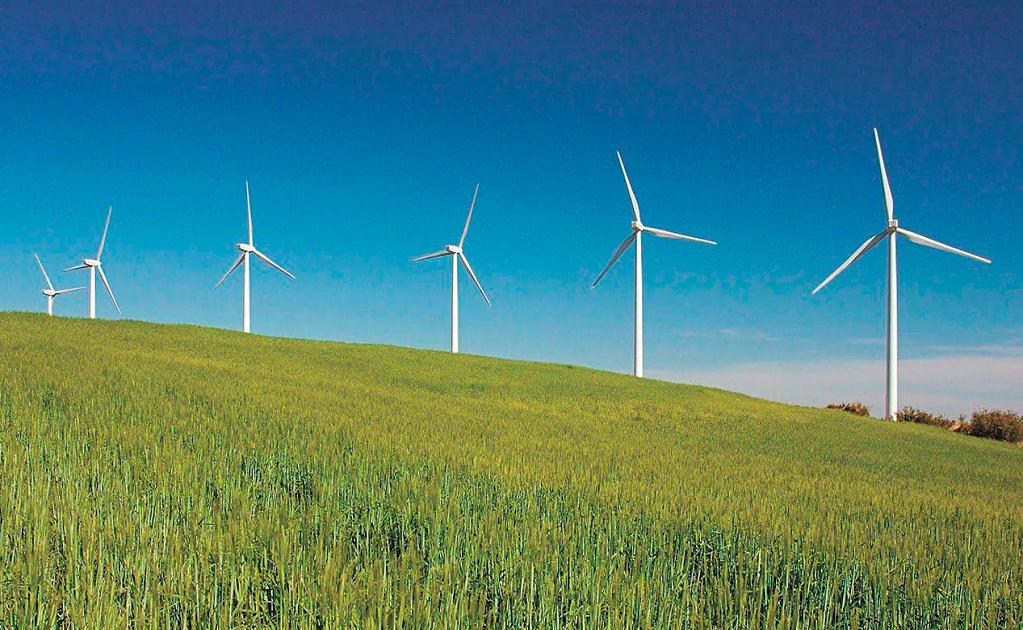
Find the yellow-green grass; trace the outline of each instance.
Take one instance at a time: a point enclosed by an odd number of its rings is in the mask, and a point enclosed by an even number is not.
[[[817,628],[1020,628],[1023,616],[1023,449],[941,430],[774,403],[720,390],[645,380],[587,369],[398,348],[270,338],[196,327],[95,321],[0,313],[0,628],[328,627]]]

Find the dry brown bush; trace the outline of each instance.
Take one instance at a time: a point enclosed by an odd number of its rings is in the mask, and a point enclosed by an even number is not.
[[[896,420],[904,422],[910,422],[936,426],[948,429],[955,425],[954,421],[940,414],[932,414],[919,409],[913,408],[908,406],[904,406],[901,411],[896,414]]]
[[[835,409],[844,411],[859,416],[869,416],[869,408],[865,405],[859,402],[842,402],[840,403],[833,403],[826,406],[827,409]]]
[[[962,432],[968,435],[1014,443],[1023,442],[1023,416],[1012,411],[990,410],[980,410],[973,413],[969,422],[963,426]]]

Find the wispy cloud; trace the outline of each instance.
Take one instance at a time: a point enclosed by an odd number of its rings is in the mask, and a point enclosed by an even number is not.
[[[724,366],[708,370],[647,370],[651,377],[671,381],[707,385],[783,402],[820,407],[830,402],[857,400],[869,405],[874,416],[883,414],[885,378],[884,360],[813,360],[808,361],[743,363]],[[907,405],[949,415],[968,414],[979,408],[996,408],[1023,411],[1023,388],[1020,384],[1023,373],[1023,352],[1000,354],[965,354],[935,358],[900,360],[900,406]]]
[[[682,338],[713,339],[721,339],[743,341],[777,341],[779,337],[763,331],[752,329],[721,328],[710,330],[690,330],[676,331],[677,335]]]
[[[884,344],[885,340],[881,335],[877,337],[849,338],[845,340],[847,344],[861,346],[876,346]]]
[[[974,354],[991,354],[1023,357],[1023,346],[999,344],[983,344],[985,345],[965,346],[952,346],[944,345],[930,346],[929,350],[947,353]]]

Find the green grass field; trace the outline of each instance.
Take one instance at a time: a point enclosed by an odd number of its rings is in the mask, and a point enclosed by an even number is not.
[[[196,327],[82,320],[0,313],[0,628],[508,628],[1023,628],[1023,449],[941,430],[767,402],[720,390],[650,381],[594,370],[398,348],[278,339]]]

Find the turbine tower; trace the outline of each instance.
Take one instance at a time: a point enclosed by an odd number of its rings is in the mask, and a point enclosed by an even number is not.
[[[691,241],[714,245],[718,244],[713,241],[684,235],[644,225],[641,221],[638,202],[632,188],[620,154],[617,151],[619,160],[631,202],[635,220],[631,222],[632,233],[624,240],[605,267],[592,284],[590,288],[595,288],[602,278],[624,252],[635,242],[636,247],[635,272],[634,375],[643,378],[643,337],[642,234],[646,232],[660,237]]]
[[[97,271],[113,303],[119,314],[121,313],[106,277],[103,271],[100,259],[103,250],[112,211],[112,205],[108,211],[106,222],[98,251],[95,259],[83,259],[81,264],[64,270],[65,272],[75,270],[89,268],[89,318],[95,318],[96,309],[95,298],[95,279]]]
[[[444,256],[451,256],[452,266],[452,294],[451,301],[452,305],[451,328],[451,353],[459,353],[459,347],[458,291],[457,290],[458,266],[459,260],[482,296],[489,306],[492,306],[490,301],[473,271],[462,249],[471,218],[479,186],[477,183],[466,222],[458,245],[447,245],[444,250],[422,256],[412,259],[412,263]]]
[[[295,276],[280,266],[254,247],[250,199],[248,182],[245,181],[248,218],[248,243],[236,243],[237,248],[241,253],[228,270],[217,283],[214,288],[219,287],[229,275],[244,262],[243,311],[243,332],[250,333],[250,266],[249,255],[253,254],[268,264],[277,269],[294,280]]]
[[[47,298],[47,311],[48,315],[52,316],[53,303],[56,296],[81,290],[86,287],[77,287],[69,289],[55,290],[37,254],[34,254],[40,269],[46,281],[48,288],[41,291]]]
[[[893,199],[885,167],[877,128],[874,132],[881,177],[883,186],[888,227],[866,241],[840,266],[818,286],[811,292],[815,294],[859,258],[883,240],[888,237],[887,281],[887,340],[886,363],[887,367],[885,415],[885,419],[895,419],[898,411],[898,371],[897,280],[896,235],[901,235],[912,242],[986,263],[992,262],[987,259],[944,244],[900,227],[893,213]]]

